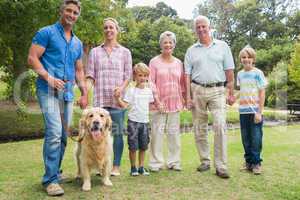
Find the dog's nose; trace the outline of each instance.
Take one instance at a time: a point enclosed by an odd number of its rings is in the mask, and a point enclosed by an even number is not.
[[[98,126],[100,125],[100,122],[99,121],[95,121],[94,120],[93,125]]]

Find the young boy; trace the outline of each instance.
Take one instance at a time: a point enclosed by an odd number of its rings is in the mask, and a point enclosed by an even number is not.
[[[154,102],[154,99],[152,91],[148,86],[148,80],[150,72],[147,66],[143,63],[139,63],[134,66],[133,71],[133,77],[136,83],[135,87],[129,87],[127,90],[123,99],[120,96],[120,94],[115,93],[115,95],[119,104],[122,108],[126,108],[130,107],[128,113],[128,119],[127,128],[128,136],[129,156],[131,164],[131,169],[130,176],[149,175],[149,172],[144,168],[144,164],[145,152],[148,148],[149,140],[149,103]],[[139,150],[139,166],[137,170],[136,163],[136,151]]]
[[[264,106],[265,98],[265,88],[267,84],[266,80],[262,71],[255,67],[256,54],[253,48],[247,46],[241,50],[239,56],[243,69],[237,73],[237,85],[240,86],[240,94],[239,107],[240,119],[241,133],[242,141],[245,153],[244,155],[245,163],[241,170],[245,170],[252,171],[256,175],[262,174],[261,162],[262,160],[260,155],[262,148],[262,140],[263,132],[262,128],[263,124],[263,117],[262,115]]]

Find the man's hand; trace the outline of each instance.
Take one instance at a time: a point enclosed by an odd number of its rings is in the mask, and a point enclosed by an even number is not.
[[[231,106],[235,103],[236,99],[234,95],[228,95],[226,101],[227,104]]]
[[[88,95],[84,95],[82,96],[81,96],[77,102],[77,103],[80,107],[81,109],[85,109],[88,105]]]
[[[66,83],[62,80],[49,76],[47,79],[48,83],[48,85],[49,85],[53,88],[59,90],[63,90],[64,88],[64,84]]]

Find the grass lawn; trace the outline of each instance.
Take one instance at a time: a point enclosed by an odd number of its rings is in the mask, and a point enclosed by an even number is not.
[[[73,141],[69,140],[69,145],[67,149],[63,166],[64,172],[70,176],[69,182],[63,184],[65,191],[65,195],[59,198],[47,197],[40,183],[43,171],[42,158],[42,140],[35,140],[11,143],[0,144],[0,153],[1,157],[0,168],[0,200],[20,200],[60,199],[73,200],[81,199],[94,200],[98,199],[119,200],[146,200],[150,199],[175,200],[197,200],[201,199],[210,200],[300,200],[300,172],[299,168],[300,164],[300,142],[299,125],[285,126],[265,128],[264,139],[263,156],[264,160],[263,165],[264,173],[260,176],[255,176],[249,173],[238,171],[243,161],[243,151],[241,143],[239,129],[229,132],[228,142],[229,168],[232,177],[228,180],[223,180],[215,176],[213,168],[210,172],[200,173],[195,170],[199,162],[194,143],[193,134],[187,133],[182,135],[182,162],[183,172],[177,172],[165,170],[158,173],[153,173],[148,177],[129,177],[129,164],[127,146],[125,149],[122,164],[122,175],[119,177],[112,177],[113,187],[104,187],[101,183],[99,177],[92,176],[92,191],[83,193],[80,189],[80,183],[76,182],[73,177],[76,171],[75,164],[72,154],[74,145]]]

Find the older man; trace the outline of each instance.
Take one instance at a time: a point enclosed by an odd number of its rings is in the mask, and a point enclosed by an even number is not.
[[[215,39],[211,35],[211,31],[210,22],[208,18],[204,16],[198,16],[194,21],[194,28],[199,40],[187,50],[185,57],[185,68],[187,91],[186,99],[187,107],[192,109],[194,130],[195,132],[195,140],[201,164],[197,169],[198,171],[203,172],[210,169],[210,156],[208,138],[208,110],[212,115],[213,119],[214,141],[214,163],[216,170],[216,175],[222,178],[229,178],[227,167],[226,120],[226,86],[227,88],[227,102],[231,105],[234,100],[233,92],[234,76],[234,63],[230,48],[225,42]]]
[[[88,101],[82,63],[82,42],[72,33],[72,28],[80,14],[80,2],[77,0],[64,0],[61,6],[60,13],[60,20],[56,23],[52,25],[44,27],[37,32],[34,37],[29,51],[28,62],[39,76],[36,83],[38,100],[43,114],[45,125],[45,135],[43,153],[45,172],[42,182],[49,196],[54,196],[63,195],[64,191],[59,184],[60,180],[60,169],[67,142],[67,130],[72,120],[73,101],[74,97],[73,91],[73,87],[76,80],[81,92],[81,97],[79,101],[81,108],[86,108]]]

